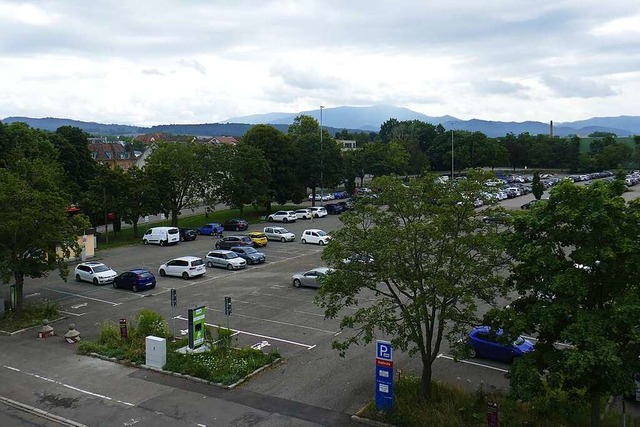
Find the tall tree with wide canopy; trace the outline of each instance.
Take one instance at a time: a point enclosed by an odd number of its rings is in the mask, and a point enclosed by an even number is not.
[[[206,194],[215,188],[208,179],[212,172],[205,166],[210,163],[206,161],[210,156],[210,150],[205,144],[187,143],[173,143],[159,142],[149,156],[145,166],[145,172],[153,186],[153,190],[156,195],[153,199],[157,201],[156,210],[170,216],[172,225],[177,227],[179,214],[183,209],[197,206],[210,197]]]
[[[269,183],[268,188],[268,196],[265,202],[267,210],[271,212],[271,206],[274,201],[280,204],[285,204],[298,190],[296,188],[296,163],[293,145],[286,134],[283,133],[271,126],[262,124],[253,126],[250,130],[246,132],[242,139],[242,143],[252,146],[261,150],[264,157],[267,161],[270,173],[270,177],[266,181]]]
[[[90,151],[88,148],[88,137],[90,136],[79,128],[70,126],[62,126],[55,131],[51,137],[51,141],[59,152],[59,160],[63,167],[67,178],[67,186],[72,197],[74,204],[80,201],[82,193],[88,190],[90,181],[96,177],[96,162],[92,159]]]
[[[24,277],[44,277],[52,270],[59,269],[62,277],[66,278],[68,271],[65,259],[72,255],[79,255],[81,250],[76,237],[90,224],[80,215],[69,218],[66,211],[72,201],[64,185],[64,173],[60,164],[55,160],[57,153],[53,145],[45,139],[47,134],[30,128],[23,124],[5,126],[0,124],[0,139],[7,150],[2,153],[3,166],[0,170],[0,204],[3,214],[0,223],[0,274],[5,282],[13,278],[17,290],[16,315],[20,319],[23,309]]]
[[[304,115],[300,115],[294,119],[293,124],[289,126],[288,134],[293,144],[297,160],[296,176],[303,188],[310,188],[314,196],[312,200],[315,204],[316,189],[320,187],[331,188],[339,184],[343,176],[342,158],[340,148],[329,132],[323,129],[322,142],[320,138],[320,126],[314,118]]]
[[[525,331],[537,337],[536,350],[522,359],[511,371],[511,388],[515,397],[542,404],[551,392],[555,399],[565,398],[563,404],[568,405],[590,401],[593,427],[599,425],[602,399],[632,390],[632,373],[640,371],[640,254],[640,201],[625,202],[621,195],[623,191],[622,181],[612,183],[596,182],[587,187],[575,185],[566,181],[552,190],[548,201],[539,204],[525,214],[515,218],[513,232],[508,239],[508,252],[516,262],[510,280],[523,297],[519,303],[491,315],[513,335]],[[556,343],[568,343],[562,347]]]
[[[411,181],[407,187],[399,178],[381,177],[371,184],[380,190],[378,199],[356,201],[356,212],[341,215],[344,226],[332,233],[332,240],[323,253],[323,258],[334,271],[326,276],[316,300],[329,318],[341,317],[340,329],[354,329],[342,334],[333,346],[343,353],[354,343],[368,343],[378,336],[390,339],[394,347],[419,356],[422,363],[420,398],[429,399],[431,391],[432,367],[440,351],[442,340],[456,341],[462,331],[478,322],[477,306],[479,301],[491,302],[502,293],[505,283],[498,271],[506,262],[496,227],[487,227],[476,214],[473,201],[486,189],[481,185],[490,175],[476,174],[472,179],[441,184],[431,175]],[[355,254],[371,257],[369,261],[342,261]]]

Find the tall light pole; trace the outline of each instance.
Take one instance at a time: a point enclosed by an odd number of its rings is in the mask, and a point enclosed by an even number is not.
[[[323,110],[324,106],[320,105],[320,151],[321,173],[320,181],[321,189],[321,198],[320,205],[323,206],[324,196],[323,179],[324,167],[323,160],[324,156],[323,147]]]
[[[451,133],[451,179],[453,182],[454,176],[454,133],[452,128]]]

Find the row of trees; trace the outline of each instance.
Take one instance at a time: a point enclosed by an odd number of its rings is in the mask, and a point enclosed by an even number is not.
[[[389,337],[395,347],[419,356],[423,366],[420,398],[427,400],[431,397],[432,366],[441,350],[442,341],[447,339],[460,357],[465,354],[464,340],[460,340],[473,325],[485,324],[504,329],[503,342],[508,343],[524,331],[537,337],[536,351],[516,361],[510,373],[512,397],[529,402],[540,411],[565,411],[566,415],[591,404],[593,426],[600,424],[599,411],[604,398],[633,390],[632,374],[640,371],[640,209],[640,201],[625,202],[621,195],[624,187],[620,179],[613,183],[597,182],[585,188],[566,181],[551,190],[550,198],[527,212],[514,212],[513,223],[507,227],[484,224],[473,207],[473,200],[485,190],[480,183],[487,178],[480,174],[471,179],[438,184],[434,175],[413,180],[408,184],[388,176],[375,180],[380,198],[357,202],[356,211],[342,215],[343,227],[332,234],[332,241],[323,253],[323,260],[335,270],[323,283],[316,300],[329,318],[340,317],[344,332],[333,346],[343,352],[353,343],[370,342],[377,336]],[[504,309],[495,298],[522,294],[521,303]],[[368,254],[372,262],[342,262],[352,254]],[[495,307],[484,317],[477,311],[480,301]]]

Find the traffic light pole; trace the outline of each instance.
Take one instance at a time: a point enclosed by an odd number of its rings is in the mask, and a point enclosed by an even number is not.
[[[176,342],[176,321],[175,310],[177,303],[177,293],[175,289],[170,289],[170,303],[172,308],[173,328],[173,333],[172,342]]]

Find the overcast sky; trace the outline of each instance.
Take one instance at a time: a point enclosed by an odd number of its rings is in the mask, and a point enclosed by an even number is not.
[[[640,0],[283,0],[89,0],[85,1],[37,0],[32,1],[0,0],[0,116],[60,117],[89,121],[143,125],[216,122],[237,116],[273,112],[295,112],[326,107],[388,104],[405,107],[433,116],[450,115],[463,119],[558,122],[601,116],[640,115]]]

